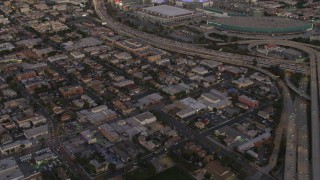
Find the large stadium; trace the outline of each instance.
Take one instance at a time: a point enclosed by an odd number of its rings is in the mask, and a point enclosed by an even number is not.
[[[217,18],[208,22],[208,25],[212,25],[217,29],[240,33],[259,34],[283,34],[302,33],[313,29],[313,24],[309,23],[286,18],[264,17],[225,17],[223,18]]]

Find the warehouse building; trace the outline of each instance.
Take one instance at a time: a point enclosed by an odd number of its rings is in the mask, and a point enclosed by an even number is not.
[[[204,13],[185,9],[173,6],[163,5],[159,5],[161,6],[153,6],[141,9],[143,10],[137,12],[140,17],[148,20],[154,22],[165,23],[182,21],[192,19],[198,17],[200,17],[204,15]]]

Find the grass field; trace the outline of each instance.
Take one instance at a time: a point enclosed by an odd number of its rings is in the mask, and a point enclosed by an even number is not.
[[[175,166],[173,167],[161,172],[158,174],[152,177],[148,178],[150,180],[194,180],[194,178],[185,171],[179,167],[177,166]]]
[[[163,157],[158,160],[160,166],[161,165],[162,167],[169,168],[171,167],[174,166],[174,163],[172,159],[168,156],[165,156]]]

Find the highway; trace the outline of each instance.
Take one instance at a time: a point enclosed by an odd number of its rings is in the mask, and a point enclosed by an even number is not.
[[[301,69],[295,66],[296,63],[289,62],[285,60],[276,60],[252,57],[253,56],[246,56],[216,51],[198,47],[188,44],[166,39],[150,34],[133,29],[112,19],[107,13],[104,1],[100,0],[93,0],[94,7],[97,14],[104,24],[118,33],[127,36],[139,39],[154,46],[162,49],[180,53],[188,55],[197,56],[202,58],[209,59],[238,66],[248,67],[263,73],[269,76],[273,79],[279,81],[279,79],[269,72],[258,67],[252,66],[254,59],[258,61],[262,60],[269,63],[271,65],[285,65],[283,69],[288,69],[293,68],[298,71]],[[274,40],[259,40],[264,44],[274,44],[291,47],[302,50],[308,54],[310,59],[311,90],[311,104],[312,148],[312,175],[313,179],[320,179],[320,171],[317,169],[320,167],[319,140],[319,123],[318,100],[318,86],[320,79],[317,79],[317,75],[320,75],[319,70],[317,73],[317,67],[320,67],[320,61],[318,52],[303,44],[290,41]],[[290,117],[290,125],[287,133],[290,134],[294,132],[296,115],[292,114]],[[293,148],[288,152],[289,154],[296,149],[295,140],[293,137],[290,141],[295,147],[291,146]],[[290,171],[293,173],[287,177],[296,177],[295,171]],[[291,163],[296,165],[296,160],[294,159],[295,163]]]
[[[284,180],[291,180],[296,179],[296,150],[297,146],[296,139],[296,127],[297,129],[296,120],[296,114],[293,112],[291,112],[289,116],[289,119],[287,125],[286,144],[285,163]],[[297,101],[295,101],[294,104],[294,106],[298,106]]]
[[[286,83],[290,88],[292,90],[297,94],[302,97],[310,101],[311,99],[309,95],[307,94],[306,90],[303,90],[303,91],[300,89],[296,87],[295,86],[290,80],[290,76],[288,75],[285,76],[285,81]]]
[[[282,90],[283,96],[283,109],[281,114],[280,121],[276,129],[274,140],[274,148],[270,157],[270,160],[267,166],[261,168],[260,171],[265,172],[263,173],[268,173],[276,166],[280,149],[281,141],[283,136],[285,132],[284,130],[287,128],[287,123],[292,110],[293,104],[290,92],[287,86],[281,81],[279,84],[279,86]]]
[[[305,180],[309,179],[309,162],[309,142],[308,144],[309,138],[308,140],[309,135],[308,131],[307,112],[307,101],[301,97],[297,96],[298,105],[295,110],[297,114],[297,128],[297,140],[298,147],[297,156],[297,175],[299,180]],[[300,91],[305,91],[307,90],[308,78],[304,77],[301,81],[299,88]]]
[[[215,57],[214,60],[226,63],[232,64],[236,61],[242,64],[253,64],[255,60],[260,61],[266,63],[266,62],[270,65],[278,65],[282,64],[286,65],[292,63],[285,60],[280,59],[276,59],[264,58],[242,55],[232,53],[222,52],[199,47],[191,44],[179,42],[177,41],[171,40],[137,30],[123,24],[114,20],[108,14],[103,0],[92,0],[95,10],[98,16],[101,20],[101,22],[118,33],[129,37],[136,38],[145,42],[155,47],[166,50],[204,58]],[[290,69],[290,67],[287,68]]]
[[[309,55],[310,63],[310,78],[311,90],[310,94],[311,100],[311,144],[312,149],[311,150],[311,160],[312,168],[311,166],[312,175],[312,179],[320,179],[320,173],[319,169],[320,165],[320,142],[319,138],[320,134],[319,129],[320,128],[319,123],[319,103],[320,91],[318,90],[320,83],[320,69],[320,55],[318,51],[311,48],[301,43],[289,41],[272,40],[268,40],[262,41],[261,39],[258,44],[270,44],[270,43],[293,48],[301,50],[305,52]],[[256,43],[257,45],[257,41],[244,41],[239,44]],[[291,177],[297,177],[297,175],[291,175]],[[291,151],[286,151],[289,153]],[[290,177],[290,175],[287,176]]]
[[[312,160],[312,178],[316,180],[320,179],[320,173],[319,169],[320,165],[320,146],[319,135],[320,137],[319,130],[319,116],[318,99],[319,101],[318,93],[320,93],[318,90],[320,78],[317,81],[317,76],[319,77],[320,71],[320,62],[319,55],[317,55],[317,60],[314,54],[311,59],[311,57],[310,56],[311,76],[311,83],[310,81],[311,87],[311,100],[312,98],[311,105],[311,135],[312,143],[311,141],[312,151],[312,156],[311,154]]]
[[[319,123],[319,101],[320,93],[318,89],[320,84],[320,70],[320,56],[319,52],[301,43],[289,41],[271,40],[267,40],[265,41],[259,41],[259,44],[270,44],[270,43],[288,47],[293,47],[291,48],[299,49],[305,52],[309,55],[310,63],[310,75],[311,93],[310,91],[311,103],[311,145],[312,149],[311,149],[312,165],[311,169],[312,173],[312,179],[320,179],[320,173],[319,169],[320,165],[320,142],[319,138],[320,134],[319,129],[320,128]],[[252,41],[246,41],[245,44]],[[290,177],[296,177],[296,175],[292,176]],[[256,43],[256,41],[253,42]],[[289,153],[291,152],[287,151]]]
[[[305,99],[297,95],[294,102],[294,107],[293,111],[290,116],[288,124],[287,134],[286,159],[285,164],[284,179],[286,180],[297,179],[301,180],[305,179],[309,179],[309,152],[308,135],[307,118],[306,120],[307,114],[307,103]],[[308,79],[307,77],[303,77],[299,85],[299,90],[303,92],[307,90]]]

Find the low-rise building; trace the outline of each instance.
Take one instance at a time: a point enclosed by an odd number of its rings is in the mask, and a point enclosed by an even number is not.
[[[86,57],[84,56],[86,55],[78,51],[72,51],[74,52],[70,52],[70,54],[73,58],[78,59]]]
[[[195,114],[196,112],[196,110],[190,107],[188,107],[186,108],[181,110],[176,113],[177,116],[182,119],[190,116]]]
[[[144,112],[144,113],[138,115],[132,118],[141,124],[142,125],[144,125],[152,123],[156,121],[157,119],[152,113],[148,112]]]
[[[104,124],[98,127],[98,128],[100,131],[104,136],[105,137],[110,141],[113,142],[119,141],[120,139],[120,138],[119,134],[115,132],[115,131],[111,126],[107,124]]]
[[[78,95],[82,95],[84,92],[84,90],[82,86],[74,85],[70,86],[68,86],[59,88],[60,91],[63,96],[66,97]]]
[[[24,177],[24,176],[18,165],[16,161],[13,157],[9,157],[9,158],[4,159],[0,161],[0,167],[1,167],[0,171],[0,175],[1,179],[6,180],[14,180],[23,179]]]
[[[6,144],[1,146],[0,149],[1,154],[6,155],[14,152],[20,149],[30,148],[32,145],[32,143],[28,140],[18,140],[12,143]]]
[[[270,137],[271,139],[271,134],[270,132],[266,132],[262,134],[242,144],[237,147],[237,149],[239,152],[243,152],[255,146],[256,144],[261,143],[269,139]]]
[[[236,80],[232,80],[233,85],[234,84],[239,88],[244,88],[249,86],[253,84],[253,81],[248,78],[240,78]]]
[[[227,96],[220,92],[214,89],[213,89],[208,93],[203,93],[201,96],[198,100],[204,104],[206,105],[209,110],[218,109],[222,109],[226,107],[231,105],[232,103],[227,97]]]
[[[24,131],[24,135],[28,138],[26,139],[35,139],[41,137],[46,137],[44,136],[48,135],[48,126],[46,125],[42,125],[44,126],[41,126],[30,129]]]
[[[35,71],[29,71],[21,73],[20,73],[16,75],[16,79],[20,81],[26,80],[31,78],[35,78],[37,75]]]
[[[204,123],[200,121],[199,121],[195,123],[195,127],[196,127],[200,129],[204,129],[205,127],[205,123]]]
[[[83,110],[77,113],[80,118],[80,120],[86,120],[93,124],[101,124],[107,121],[117,118],[117,113],[114,111],[110,109],[105,105],[101,105],[91,109],[92,110]]]
[[[43,124],[46,123],[46,118],[44,116],[40,115],[32,115],[34,116],[25,117],[16,121],[17,125],[21,128],[28,128],[32,125],[35,126],[39,124]]]
[[[80,133],[85,141],[89,144],[92,144],[97,142],[96,136],[95,138],[94,135],[90,130],[85,130],[87,131],[83,131]]]
[[[220,162],[216,161],[210,161],[206,166],[204,169],[207,170],[205,171],[211,175],[212,175],[212,179],[220,180],[224,180],[232,178],[232,176],[236,176],[235,175],[231,170],[231,168],[223,166],[222,166]]]
[[[100,164],[97,160],[93,159],[95,160],[91,160],[90,163],[95,169],[96,173],[100,173],[106,171],[108,168],[108,163],[105,161],[101,163]]]
[[[156,104],[161,102],[163,98],[162,96],[156,93],[155,93],[148,95],[138,100],[137,104],[135,105],[141,107],[146,107],[151,105]]]
[[[14,45],[8,42],[0,44],[0,52],[3,51],[10,51],[14,49],[16,47]]]
[[[238,97],[238,100],[242,103],[250,107],[250,108],[254,108],[259,106],[259,102],[258,101],[248,97],[244,95],[242,95]]]
[[[192,71],[200,75],[204,75],[208,73],[208,70],[206,68],[199,66],[198,67],[192,68]]]

